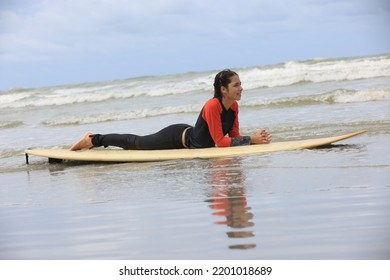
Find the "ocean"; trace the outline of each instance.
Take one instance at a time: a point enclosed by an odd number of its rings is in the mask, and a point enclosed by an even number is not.
[[[181,73],[173,75],[137,77],[121,80],[37,88],[16,88],[0,92],[0,259],[144,259],[390,259],[390,54],[345,58],[321,58],[234,69],[240,76],[244,90],[240,105],[240,127],[242,135],[249,135],[264,127],[271,133],[275,142],[339,135],[366,129],[365,134],[319,149],[278,152],[228,158],[203,160],[199,159],[161,162],[112,164],[69,162],[50,164],[44,158],[30,157],[30,164],[26,165],[23,151],[28,148],[68,148],[87,131],[95,133],[123,133],[150,134],[172,123],[194,124],[204,103],[213,96],[212,88],[213,78],[220,69],[214,71]]]

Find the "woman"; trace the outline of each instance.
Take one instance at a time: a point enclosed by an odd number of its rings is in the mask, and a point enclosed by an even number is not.
[[[252,136],[241,136],[239,132],[238,109],[238,105],[237,101],[241,99],[242,92],[243,90],[239,76],[236,72],[227,69],[220,72],[216,75],[214,83],[214,98],[207,101],[200,113],[197,121],[194,127],[186,124],[175,124],[167,127],[154,134],[144,136],[140,136],[132,134],[95,134],[87,133],[69,149],[73,151],[102,146],[116,146],[125,149],[137,149],[144,150],[167,149],[192,148],[223,147],[256,144],[269,144],[272,138],[270,134],[264,130],[259,131]]]

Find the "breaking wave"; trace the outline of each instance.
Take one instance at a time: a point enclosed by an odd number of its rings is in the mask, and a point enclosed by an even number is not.
[[[251,107],[295,107],[321,104],[325,104],[371,102],[375,101],[390,100],[390,89],[386,89],[359,91],[343,89],[340,89],[329,92],[321,93],[317,95],[308,95],[293,97],[288,97],[277,99],[246,101],[240,101],[240,108]],[[77,117],[73,116],[62,118],[57,118],[43,121],[42,124],[46,126],[61,126],[76,125],[107,122],[131,120],[152,117],[156,117],[170,114],[199,113],[203,105],[189,104],[190,105],[170,106],[156,107],[124,112],[112,112],[86,115]]]
[[[30,89],[15,89],[0,93],[0,108],[20,108],[31,107],[62,106],[74,104],[100,102],[115,99],[129,99],[141,96],[154,96],[177,95],[195,92],[212,92],[213,78],[217,71],[206,71],[208,72],[188,73],[173,75],[132,78],[130,79],[97,83]],[[245,90],[251,90],[261,88],[269,88],[287,86],[302,83],[318,83],[334,81],[344,81],[385,77],[390,77],[390,55],[382,55],[380,56],[334,59],[316,59],[304,61],[292,61],[275,65],[244,68],[236,70],[240,75]],[[361,98],[364,94],[360,97],[355,94],[353,98]]]
[[[382,89],[360,90],[340,89],[332,91],[323,93],[316,95],[303,95],[295,97],[289,97],[277,99],[267,100],[263,100],[243,101],[239,104],[242,106],[248,106],[252,107],[256,106],[265,107],[289,107],[322,104],[350,103],[368,102],[377,101],[390,100],[390,89]]]

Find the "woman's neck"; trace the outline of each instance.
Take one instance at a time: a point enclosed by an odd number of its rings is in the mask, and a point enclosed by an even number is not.
[[[234,100],[228,99],[223,97],[221,101],[221,102],[227,111],[229,109],[234,102]]]

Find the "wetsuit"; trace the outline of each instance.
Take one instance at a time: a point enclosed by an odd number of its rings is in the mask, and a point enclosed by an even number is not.
[[[223,147],[243,145],[250,145],[250,136],[241,136],[239,133],[238,110],[238,104],[236,100],[228,110],[225,109],[220,99],[214,98],[207,101],[202,110],[194,127],[187,124],[175,124],[167,127],[154,134],[144,136],[140,136],[132,134],[104,134],[106,135],[97,134],[93,135],[92,142],[94,147],[103,146],[116,146],[125,149],[151,150],[160,149],[198,148],[215,147]],[[186,130],[185,141],[185,146],[183,146],[182,137],[184,130]],[[229,134],[229,138],[224,136]]]
[[[250,136],[241,136],[239,132],[238,109],[238,103],[235,101],[227,111],[223,105],[221,100],[217,98],[214,98],[207,101],[200,113],[194,128],[189,129],[186,134],[186,145],[190,148],[223,147],[243,145],[250,145]],[[230,137],[225,137],[227,135]]]
[[[132,134],[94,134],[92,139],[92,143],[94,147],[105,146],[115,146],[120,147],[127,150],[129,149],[138,150],[146,150],[169,149],[176,149],[185,148],[182,143],[182,135],[185,129],[192,126],[185,124],[175,124],[167,127],[154,134],[144,136],[140,136]]]

